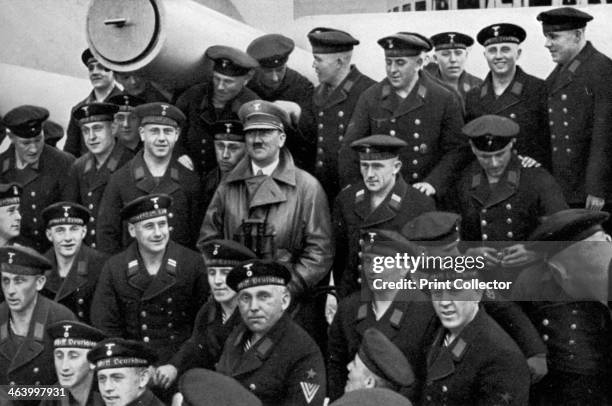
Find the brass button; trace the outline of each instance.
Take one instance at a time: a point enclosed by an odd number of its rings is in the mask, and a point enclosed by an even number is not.
[[[36,209],[37,205],[36,207],[36,204],[33,204],[31,205],[32,209]]]
[[[552,107],[551,109],[550,107],[548,110],[549,113],[552,113],[553,111]]]
[[[147,315],[146,311],[142,311],[141,313],[141,317],[146,317]]]
[[[515,119],[516,118],[516,114],[515,113],[511,113],[510,116],[510,118]]]
[[[483,226],[487,226],[487,221],[483,219],[482,221],[481,219],[481,225]]]
[[[566,94],[562,94],[561,96],[561,100],[567,100],[567,96]]]
[[[77,301],[77,303],[82,305],[84,303],[84,299],[83,298],[79,298]]]
[[[141,327],[142,330],[144,331],[148,330],[146,329],[148,328],[146,324],[143,324]]]
[[[443,385],[441,388],[442,392],[446,393],[447,391],[448,393],[448,389],[446,385]]]
[[[323,110],[322,112],[321,110],[318,114],[319,117],[322,117],[324,114]]]
[[[357,278],[357,283],[361,284],[362,280],[362,278],[360,277]]]
[[[91,235],[95,235],[96,234],[96,230],[94,229],[93,228],[90,232]]]
[[[568,343],[570,344],[568,345],[575,345],[575,340],[571,339],[570,339]]]
[[[173,299],[170,297],[167,298],[167,303],[170,303],[168,304],[172,303]]]
[[[570,329],[572,330],[576,330],[577,326],[575,323],[573,323],[570,325]]]
[[[36,192],[35,191],[31,191],[31,195],[32,197],[36,196]]]
[[[39,373],[39,369],[38,367],[34,367],[33,369],[33,373],[37,374]]]
[[[547,326],[550,324],[548,319],[543,319],[542,321],[542,325]]]
[[[511,231],[507,233],[507,237],[509,238],[513,238],[513,231],[512,233]]]
[[[549,340],[549,336],[547,334],[543,334],[542,337],[543,341],[547,341]]]
[[[396,135],[396,131],[394,130],[390,130],[389,135],[394,136]]]
[[[550,120],[552,121],[549,121],[549,125],[552,127],[554,125],[554,121]]]
[[[202,144],[206,144],[206,139],[202,139],[201,142]]]
[[[84,317],[84,313],[81,311],[79,311],[77,315],[78,315],[79,318],[83,318]]]
[[[578,310],[574,309],[573,309],[571,313],[573,314],[571,315],[577,315],[578,314]]]
[[[563,122],[563,124],[566,128],[568,126],[568,122]]]
[[[323,166],[323,162],[319,160],[319,161],[316,162],[316,167],[320,168],[321,167]]]
[[[396,122],[396,118],[391,118],[390,121],[391,123],[395,123]]]
[[[143,340],[145,343],[149,343],[150,342],[150,338],[147,336],[146,335],[143,339]]]
[[[338,127],[340,130],[344,129],[344,124],[340,123],[338,126]]]
[[[567,148],[566,151],[567,153],[571,153],[572,149],[571,151],[571,148]]]
[[[418,173],[413,173],[412,176],[413,179],[418,179],[419,176]]]
[[[90,210],[93,209],[94,205],[93,207],[93,204],[90,203],[88,206],[88,207]]]
[[[418,119],[415,119],[414,123],[416,124],[414,125],[419,125],[421,124],[421,120],[417,118]]]
[[[419,146],[414,146],[413,149],[414,152],[418,152],[419,150]]]
[[[507,206],[505,206],[507,210],[511,210],[512,209],[512,205],[509,203],[507,204],[505,205]]]
[[[173,323],[171,322],[170,323],[169,322],[167,326],[169,327],[167,328],[173,328]]]
[[[553,152],[556,152],[557,151],[557,147],[553,147]]]
[[[93,216],[89,218],[90,223],[91,222],[94,222],[95,220],[95,219]]]
[[[322,129],[324,126],[321,122],[318,126],[319,129]]]
[[[323,142],[323,137],[321,136],[319,136],[318,139],[319,142]]]
[[[344,116],[344,112],[343,111],[339,111],[338,113],[338,117],[343,117]]]
[[[92,192],[91,191],[87,193],[87,196],[90,197],[92,196]]]
[[[338,141],[341,142],[343,141],[343,137],[341,134],[338,138]]]
[[[488,235],[486,234],[482,234],[482,240],[484,241],[488,240]]]
[[[412,162],[413,165],[417,165],[418,164],[418,160],[416,159],[415,158]]]
[[[563,110],[562,108],[563,113],[567,113],[568,111],[568,109],[564,107]]]
[[[419,139],[420,135],[419,133],[414,133],[413,136],[415,139]]]
[[[512,219],[511,218],[507,218],[506,221],[507,224],[512,224]]]

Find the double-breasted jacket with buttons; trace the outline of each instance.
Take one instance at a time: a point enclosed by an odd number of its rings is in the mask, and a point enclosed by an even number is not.
[[[205,301],[209,292],[203,258],[198,254],[170,240],[157,275],[150,275],[145,267],[136,242],[132,243],[126,250],[110,258],[102,270],[91,307],[91,320],[93,324],[111,336],[142,341],[148,344],[157,351],[161,365],[167,362],[178,350],[181,344],[190,337],[197,312]]]
[[[310,116],[313,121],[311,125],[316,127],[316,150],[314,175],[321,183],[331,203],[340,190],[340,185],[338,181],[339,150],[344,140],[346,130],[353,114],[355,107],[360,96],[366,89],[375,84],[374,80],[361,73],[355,66],[351,66],[348,76],[334,89],[330,93],[329,86],[321,84],[315,88]],[[307,113],[304,119],[308,117]]]
[[[49,250],[45,253],[45,257],[50,261],[53,266],[50,270],[46,271],[46,282],[40,293],[54,301],[62,304],[75,313],[80,321],[90,324],[90,309],[97,282],[103,267],[108,257],[107,255],[99,252],[83,244],[76,255],[73,264],[65,278],[61,278],[58,272],[57,265],[57,258],[53,248]]]
[[[50,243],[46,237],[44,224],[41,213],[43,209],[52,204],[62,200],[62,192],[66,186],[67,176],[70,166],[74,160],[72,156],[48,145],[44,145],[43,150],[37,163],[28,165],[22,169],[16,169],[16,159],[14,146],[11,145],[5,152],[0,155],[0,179],[3,183],[18,182],[23,189],[20,197],[21,229],[21,234],[34,244],[33,248],[40,252],[44,252],[50,247]]]
[[[333,216],[336,253],[334,260],[334,279],[340,296],[344,297],[360,289],[361,274],[359,270],[359,254],[361,247],[360,240],[362,235],[369,229],[386,229],[399,231],[408,221],[426,212],[435,210],[435,204],[433,200],[414,188],[406,184],[401,175],[398,175],[394,186],[383,201],[372,211],[371,206],[371,195],[362,181],[341,191],[336,200]]]
[[[467,242],[480,241],[525,241],[538,225],[541,217],[546,216],[567,208],[560,188],[553,177],[544,168],[522,168],[518,157],[513,156],[497,184],[491,185],[484,171],[476,160],[465,170],[456,188],[456,197],[457,211],[462,217],[460,231],[461,239]]]
[[[159,178],[154,177],[149,170],[143,158],[143,153],[141,150],[136,156],[113,174],[104,192],[99,211],[97,235],[97,249],[114,255],[129,245],[130,239],[120,216],[121,209],[132,200],[145,195],[161,193],[169,195],[172,199],[172,205],[169,210],[168,218],[171,229],[170,237],[175,241],[190,248],[194,246],[205,208],[201,204],[200,188],[201,186],[199,176],[184,166],[173,156],[171,161],[163,176]]]
[[[237,114],[241,106],[248,101],[258,99],[257,95],[251,90],[245,87],[231,100],[227,102],[223,108],[219,109],[215,108],[212,101],[213,93],[213,85],[212,80],[205,83],[198,84],[190,88],[178,98],[176,105],[185,115],[187,119],[176,146],[189,155],[199,176],[202,176],[217,166],[214,145],[214,134],[211,128],[216,121],[225,120],[238,120]]]
[[[96,247],[96,222],[100,208],[100,204],[105,189],[112,174],[134,157],[134,153],[118,142],[117,142],[109,156],[99,169],[96,168],[96,160],[91,152],[86,153],[75,161],[71,167],[68,176],[68,184],[64,190],[62,200],[76,202],[88,208],[91,212],[91,216],[87,225],[87,234],[84,240],[84,243],[94,248]]]
[[[427,376],[423,394],[422,405],[520,405],[527,406],[530,384],[530,374],[525,358],[515,343],[481,307],[475,317],[448,346],[443,346],[447,330],[441,327],[437,331],[435,338],[427,353]]]
[[[409,95],[404,100],[396,94],[386,78],[364,92],[358,102],[345,136],[339,159],[340,177],[343,185],[357,182],[360,176],[357,153],[350,148],[350,143],[358,139],[374,134],[386,134],[397,137],[408,143],[408,146],[400,151],[400,158],[403,163],[401,173],[408,183],[428,182],[435,188],[438,196],[443,195],[459,170],[466,164],[469,157],[466,138],[461,133],[463,122],[462,108],[458,97],[428,75],[420,74],[418,79]]]
[[[552,269],[544,260],[522,271],[515,282],[512,293],[512,298],[520,303],[533,324],[538,330],[548,349],[547,367],[553,371],[574,374],[608,377],[610,372],[612,325],[609,308],[597,301],[578,300],[566,293],[557,281],[557,271]],[[566,278],[566,284],[574,280],[570,274]],[[569,272],[585,272],[581,269],[569,269]],[[612,271],[612,262],[608,267],[608,272]],[[588,254],[594,255],[595,251]]]
[[[609,155],[611,149],[612,119],[612,60],[595,49],[589,41],[583,50],[566,66],[557,66],[546,80],[548,91],[548,110],[552,149],[552,173],[560,184],[566,199],[570,205],[584,205],[587,194],[610,200],[610,186],[611,166]]]
[[[323,358],[319,349],[309,334],[296,324],[285,313],[265,335],[245,351],[245,343],[250,337],[250,333],[244,324],[239,325],[227,339],[220,359],[216,367],[217,371],[235,379],[259,398],[265,406],[323,406],[326,393],[326,372]]]
[[[358,352],[365,330],[371,327],[375,327],[388,337],[406,356],[415,374],[416,381],[412,388],[404,392],[414,403],[418,400],[420,388],[425,379],[425,353],[423,348],[433,340],[433,334],[438,324],[432,305],[428,297],[418,290],[401,290],[397,295],[393,302],[382,317],[377,320],[372,307],[371,296],[365,296],[359,291],[340,301],[337,312],[330,328],[329,336],[327,361],[328,375],[328,395],[332,401],[342,396],[347,379],[347,366]]]
[[[507,117],[519,124],[520,129],[514,149],[521,155],[529,156],[541,163],[545,168],[550,169],[551,155],[550,136],[548,124],[546,97],[546,84],[543,80],[526,73],[518,66],[511,82],[501,95],[496,96],[493,85],[490,71],[482,84],[469,92],[466,97],[466,123],[483,115],[492,114]]]
[[[53,341],[45,329],[50,325],[63,320],[76,320],[74,314],[64,306],[38,294],[26,338],[15,338],[10,325],[10,311],[6,302],[0,303],[0,385],[33,385],[37,384],[46,385],[54,384],[57,380],[54,363],[53,348]],[[20,344],[16,343],[21,340]]]

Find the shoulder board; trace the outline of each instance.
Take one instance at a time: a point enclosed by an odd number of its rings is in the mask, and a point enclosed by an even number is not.
[[[168,257],[167,266],[167,271],[171,274],[176,274],[176,270],[177,264],[176,260],[169,258]]]
[[[257,351],[260,356],[264,357],[269,351],[272,347],[273,346],[273,342],[268,336],[267,338],[265,338],[263,342],[257,346]]]
[[[363,189],[359,189],[355,194],[355,202],[357,203],[361,201],[365,198],[365,190]]]
[[[402,198],[398,195],[394,193],[391,196],[389,203],[389,205],[394,209],[398,211],[401,205]]]
[[[135,274],[138,270],[138,261],[136,258],[128,263],[128,276],[131,276]]]
[[[418,89],[418,93],[419,97],[424,98],[426,97],[427,93],[427,88],[425,86],[421,85],[420,85]]]
[[[523,88],[523,84],[517,81],[513,85],[511,92],[516,95],[520,95],[522,92]]]
[[[79,261],[77,267],[77,274],[81,276],[87,276],[88,272],[87,267],[87,263],[84,261]]]
[[[461,338],[459,338],[461,337],[457,338],[457,342],[454,346],[452,350],[452,353],[455,358],[459,360],[462,356],[464,353],[467,346],[466,342]]]
[[[396,328],[398,328],[402,319],[404,312],[399,309],[394,309],[392,314],[389,320],[392,325]]]

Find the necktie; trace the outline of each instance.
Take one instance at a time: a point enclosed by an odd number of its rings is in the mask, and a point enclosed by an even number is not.
[[[243,349],[244,349],[244,352],[247,352],[252,346],[252,344],[250,338],[245,341]]]
[[[450,333],[447,333],[444,338],[444,342],[443,345],[444,347],[448,347],[452,342],[451,335]]]

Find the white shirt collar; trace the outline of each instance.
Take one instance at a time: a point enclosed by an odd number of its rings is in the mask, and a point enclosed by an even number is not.
[[[279,163],[280,159],[278,157],[275,161],[268,165],[263,167],[261,167],[257,165],[252,161],[251,160],[251,165],[253,173],[255,176],[257,174],[260,169],[262,171],[264,175],[269,176],[272,174],[277,167]]]

